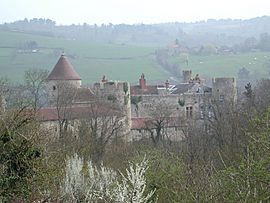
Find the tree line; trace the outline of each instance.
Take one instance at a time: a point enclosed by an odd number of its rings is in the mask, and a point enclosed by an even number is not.
[[[202,21],[191,23],[184,23],[178,22],[154,24],[135,24],[131,25],[125,24],[113,24],[111,23],[98,25],[96,24],[90,25],[86,23],[68,25],[57,25],[56,22],[50,19],[37,18],[20,20],[10,23],[5,23],[0,26],[0,30],[7,30],[38,34],[47,36],[58,37],[95,42],[111,43],[148,44],[160,44],[165,45],[178,38],[181,45],[192,47],[199,47],[205,44],[213,44],[219,47],[228,45],[230,47],[246,40],[253,38],[259,39],[262,33],[268,33],[270,26],[270,16],[264,16],[246,20],[240,20],[224,19],[218,20],[210,19],[206,21]]]

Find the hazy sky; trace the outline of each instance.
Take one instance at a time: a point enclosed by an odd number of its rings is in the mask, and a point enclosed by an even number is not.
[[[184,0],[100,0],[0,0],[0,23],[13,21],[26,18],[49,18],[56,21],[59,24],[77,24],[85,22],[89,24],[114,23],[114,24],[125,23],[133,24],[134,23],[146,23],[169,22],[173,22],[177,21],[182,22],[188,22],[201,20],[205,20],[209,18],[213,18],[217,19],[224,18],[239,18],[244,19],[266,15],[270,15],[270,0]]]

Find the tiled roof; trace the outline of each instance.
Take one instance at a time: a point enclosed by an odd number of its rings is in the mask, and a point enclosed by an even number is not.
[[[78,119],[85,119],[90,118],[96,116],[121,116],[121,112],[118,109],[111,106],[101,105],[97,105],[92,108],[90,106],[88,107],[81,107],[83,106],[77,107],[68,107],[65,109],[63,108],[58,111],[56,107],[40,108],[37,114],[40,121],[56,121],[60,118],[62,119],[66,118],[71,120]]]
[[[141,89],[139,85],[135,85],[137,86],[132,86],[130,87],[131,95],[158,95],[158,91],[157,86],[146,86],[146,88],[145,89]]]
[[[61,55],[61,56],[53,69],[49,75],[47,79],[50,80],[81,80],[81,78],[76,71],[75,71],[65,55]]]
[[[63,108],[58,111],[56,107],[52,107],[50,108],[41,108],[38,112],[38,116],[41,122],[42,121],[55,121],[62,117],[68,117],[68,119],[74,119],[83,118],[87,118],[89,111],[89,109],[85,107],[68,107],[65,109]],[[65,110],[65,114],[64,112]],[[66,115],[63,115],[64,114]]]
[[[146,126],[145,122],[149,120],[149,118],[132,118],[131,122],[132,121],[131,129],[145,129],[146,127]]]
[[[58,120],[58,116],[57,109],[55,108],[43,108],[39,110],[38,113],[38,118],[42,121],[51,121]]]

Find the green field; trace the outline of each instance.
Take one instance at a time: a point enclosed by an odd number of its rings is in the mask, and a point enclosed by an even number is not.
[[[90,44],[72,40],[67,40],[13,32],[2,32],[0,34],[0,72],[2,77],[7,77],[14,81],[20,81],[23,77],[24,71],[28,69],[35,68],[46,69],[51,70],[58,59],[63,49],[76,70],[81,75],[84,84],[99,81],[104,74],[111,80],[124,80],[132,82],[138,81],[139,76],[143,73],[153,80],[165,80],[169,75],[154,62],[152,53],[155,51],[156,47],[150,47],[112,44]],[[20,46],[30,41],[36,41],[39,47],[39,53],[20,53]]]
[[[58,38],[46,37],[16,32],[10,32],[0,31],[0,76],[9,78],[13,81],[22,81],[25,70],[35,68],[51,70],[62,52],[64,51],[76,70],[81,75],[84,84],[92,83],[100,80],[102,75],[106,75],[108,79],[113,80],[129,81],[133,83],[138,81],[139,76],[144,73],[148,81],[155,81],[159,80],[163,81],[171,76],[168,72],[162,69],[156,62],[153,54],[158,47],[139,45],[141,46],[114,44],[93,44],[72,40],[66,40]],[[270,59],[270,53],[260,52],[253,52],[255,53],[203,56],[188,56],[189,66],[187,67],[183,60],[183,56],[168,58],[170,64],[178,63],[181,70],[190,69],[195,73],[209,77],[237,76],[238,70],[243,67],[247,68],[251,73],[260,77],[268,77],[270,72],[270,68],[265,65]],[[39,52],[35,53],[21,53],[21,47],[29,41],[36,41],[39,47]]]
[[[172,57],[168,60],[172,64],[179,64],[182,70],[185,69],[191,69],[195,75],[197,73],[204,76],[213,77],[237,77],[237,72],[238,74],[239,69],[244,67],[250,71],[251,76],[266,77],[270,77],[270,52],[253,52],[251,53],[232,54],[226,55],[221,55],[199,56],[195,55],[191,56],[188,56],[188,66],[183,60],[187,56]]]

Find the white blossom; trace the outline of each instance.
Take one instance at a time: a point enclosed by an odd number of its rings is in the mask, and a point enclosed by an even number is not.
[[[89,161],[88,164],[88,175],[89,175],[87,183],[87,199],[88,201],[98,199],[104,199],[102,200],[110,199],[111,195],[111,191],[113,191],[113,188],[116,182],[117,175],[115,171],[109,168],[104,167],[102,163],[99,168],[95,166],[94,167],[91,161]]]
[[[63,196],[73,201],[77,200],[82,198],[82,197],[85,192],[85,184],[84,177],[82,173],[83,166],[83,162],[81,158],[76,154],[74,154],[74,156],[68,158],[65,170],[65,174],[64,183],[62,189]]]
[[[144,160],[140,163],[134,164],[130,164],[129,169],[126,169],[126,176],[121,173],[122,178],[121,182],[118,182],[115,190],[114,193],[115,194],[114,199],[116,202],[123,203],[127,202],[138,203],[150,202],[150,198],[154,195],[155,191],[156,190],[153,190],[149,193],[147,195],[143,194],[145,193],[146,185],[146,181],[145,174],[148,168],[148,163],[146,159],[144,157]]]
[[[93,165],[93,164],[90,160],[87,164],[87,174],[85,177],[82,172],[83,167],[83,163],[82,159],[76,154],[74,156],[69,158],[67,162],[66,171],[62,192],[65,200],[70,202],[97,202],[101,200],[105,202],[110,202],[127,203],[125,202],[139,203],[150,202],[151,197],[155,194],[155,190],[154,190],[147,194],[145,194],[146,185],[146,181],[145,174],[148,168],[148,163],[145,158],[141,163],[133,164],[130,163],[129,167],[126,171],[126,175],[120,172],[119,171],[119,175],[113,170],[102,165],[98,167]]]

